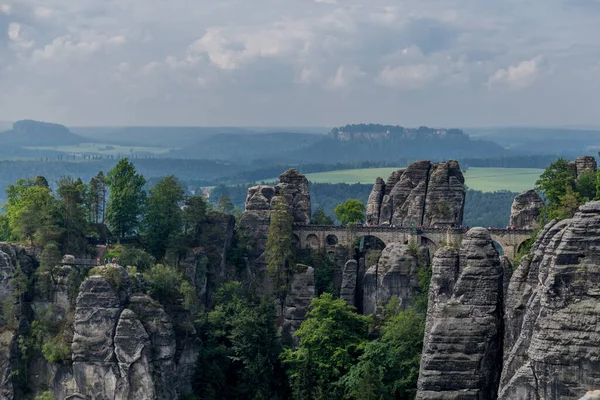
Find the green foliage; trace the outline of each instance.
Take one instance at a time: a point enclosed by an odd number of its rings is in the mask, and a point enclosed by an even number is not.
[[[172,175],[161,179],[150,189],[145,212],[142,224],[142,233],[146,246],[154,257],[159,260],[163,258],[168,246],[174,235],[181,232],[183,221],[183,214],[181,208],[184,198],[184,190],[182,184]]]
[[[127,246],[123,246],[121,251],[119,253],[118,257],[120,265],[137,267],[140,272],[143,272],[151,269],[155,262],[155,258],[150,254],[141,249],[135,247]]]
[[[35,397],[35,400],[55,400],[55,396],[53,392],[51,391],[46,391],[41,394]]]
[[[415,397],[425,326],[425,315],[416,313],[413,309],[398,312],[383,324],[382,337],[367,344],[357,363],[353,365],[347,375],[343,377],[342,382],[346,390],[345,398],[360,400],[366,399],[383,400],[410,399]]]
[[[222,194],[218,201],[218,210],[226,214],[232,214],[234,211],[234,205],[231,199],[227,194]]]
[[[546,198],[550,204],[560,203],[560,197],[565,195],[568,189],[569,188],[575,191],[575,177],[566,160],[562,158],[560,158],[551,164],[542,174],[536,183],[536,190],[540,190],[544,192]]]
[[[324,209],[323,206],[319,206],[313,214],[311,221],[311,224],[316,225],[334,225],[334,223],[333,219],[326,214]]]
[[[106,218],[113,232],[119,240],[136,232],[139,225],[139,218],[145,202],[145,193],[143,190],[146,181],[142,175],[137,174],[134,165],[126,158],[119,161],[113,169],[109,171],[106,181],[110,189],[108,206],[107,207]]]
[[[120,267],[114,266],[98,266],[89,270],[88,275],[91,276],[98,275],[103,277],[109,280],[118,288],[122,288],[124,284],[123,279],[123,275],[124,271]]]
[[[0,241],[10,241],[12,237],[12,234],[9,222],[9,217],[5,214],[0,214]]]
[[[193,196],[186,199],[184,203],[183,215],[184,225],[184,232],[195,240],[199,238],[201,233],[203,224],[207,221],[207,216],[208,204],[203,196]]]
[[[35,180],[20,179],[17,183],[8,186],[6,192],[7,196],[7,200],[3,207],[5,211],[11,233],[11,238],[17,240],[27,240],[31,242],[36,238],[44,244],[51,236],[56,238],[60,235],[57,231],[58,226],[57,217],[57,203],[48,187],[37,185]]]
[[[315,286],[316,292],[319,296],[323,293],[334,293],[333,279],[335,264],[333,260],[328,255],[323,252],[319,252],[312,249],[304,249],[298,254],[299,258],[299,263],[309,265],[314,268]]]
[[[359,224],[363,223],[365,216],[364,218],[365,207],[363,203],[358,200],[352,199],[344,202],[340,204],[334,209],[334,213],[336,217],[342,225],[352,225]]]
[[[590,171],[583,171],[578,177],[576,183],[575,191],[579,194],[584,202],[586,202],[595,199],[596,195],[597,173]]]
[[[59,179],[57,192],[58,198],[58,207],[63,234],[61,240],[65,252],[70,253],[80,253],[84,251],[87,245],[86,234],[90,232],[90,228],[86,205],[87,187],[80,179],[74,179],[69,176],[64,176]]]
[[[281,369],[278,360],[280,349],[275,321],[274,305],[272,301],[263,300],[258,304],[253,304],[243,296],[241,284],[237,282],[229,282],[220,287],[215,296],[216,304],[214,310],[201,316],[201,337],[204,344],[200,352],[194,382],[194,390],[200,399],[275,399],[278,385],[277,379]]]
[[[271,214],[269,230],[266,246],[266,251],[267,271],[273,280],[274,292],[282,307],[288,292],[291,279],[293,273],[294,259],[294,249],[292,241],[293,231],[293,218],[289,211],[289,207],[284,196],[274,198]]]
[[[44,267],[51,268],[59,265],[62,259],[62,255],[57,244],[53,242],[51,242],[45,245],[42,252],[40,255],[40,267]]]
[[[377,250],[370,250],[366,252],[365,260],[366,268],[368,268],[377,264],[381,256],[381,251]]]
[[[60,363],[69,360],[71,357],[71,347],[64,343],[63,336],[59,334],[53,338],[43,344],[42,349],[42,353],[47,361],[51,363]]]
[[[175,304],[178,300],[182,299],[185,307],[189,309],[195,305],[197,301],[197,295],[194,286],[189,283],[177,269],[171,266],[167,266],[160,264],[156,264],[147,272],[144,275],[149,287],[149,293],[153,298],[157,300],[162,304],[166,306]]]
[[[287,371],[293,392],[293,397],[298,400],[309,399],[339,399],[343,398],[344,389],[341,383],[341,379],[352,367],[356,363],[366,344],[370,318],[355,313],[353,307],[348,306],[344,300],[334,298],[331,294],[325,293],[311,302],[311,307],[306,319],[295,334],[300,340],[299,346],[296,350],[288,349],[282,354],[282,359],[287,367]]]

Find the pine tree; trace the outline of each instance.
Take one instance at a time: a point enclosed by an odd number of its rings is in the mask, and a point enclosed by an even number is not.
[[[119,241],[124,238],[137,232],[140,222],[140,218],[144,205],[146,196],[143,188],[146,183],[145,178],[141,175],[136,173],[134,165],[126,158],[120,160],[114,168],[108,173],[107,182],[110,190],[108,206],[107,207],[106,218],[113,233],[117,237]]]

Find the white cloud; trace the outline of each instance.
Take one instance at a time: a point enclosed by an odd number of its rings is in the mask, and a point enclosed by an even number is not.
[[[538,57],[533,59],[525,61],[522,61],[516,65],[510,66],[504,69],[499,69],[489,78],[488,85],[499,85],[503,84],[513,88],[524,88],[532,84],[536,79],[540,73],[540,58]]]
[[[433,81],[438,76],[440,72],[438,67],[434,65],[420,64],[414,65],[405,65],[394,67],[388,66],[384,67],[377,77],[376,82],[381,85],[392,88],[407,89],[417,89]]]
[[[13,22],[9,24],[7,33],[9,39],[15,46],[26,49],[32,48],[34,44],[34,40],[29,40],[28,36],[25,32],[25,28],[21,24]]]
[[[52,18],[56,16],[56,11],[53,9],[47,7],[41,6],[37,7],[34,7],[33,12],[35,18],[42,20],[44,20]]]
[[[126,42],[125,37],[121,35],[110,36],[93,34],[85,35],[90,37],[82,38],[68,34],[54,39],[51,43],[46,45],[42,48],[36,49],[33,53],[32,58],[32,62],[70,60],[74,57],[77,58],[91,55],[103,49],[107,49],[111,47],[117,47]]]
[[[335,75],[328,81],[328,87],[334,89],[340,89],[348,87],[348,86],[366,76],[366,73],[359,68],[355,66],[340,66],[337,70]]]
[[[0,13],[8,15],[10,15],[12,10],[12,6],[10,4],[0,3]]]

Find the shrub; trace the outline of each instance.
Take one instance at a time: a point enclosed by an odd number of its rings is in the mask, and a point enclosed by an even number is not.
[[[88,276],[92,276],[97,275],[101,276],[111,281],[119,288],[123,288],[123,279],[122,270],[118,267],[106,266],[104,267],[94,267],[89,271]]]
[[[53,392],[51,391],[46,391],[41,394],[35,397],[35,400],[55,400],[55,397]]]
[[[190,308],[197,301],[195,289],[193,285],[187,281],[177,269],[171,266],[166,266],[162,264],[157,264],[151,268],[151,270],[144,275],[149,287],[149,294],[163,305],[171,304],[178,300],[183,298],[185,308]]]
[[[59,333],[58,335],[47,341],[43,344],[42,349],[42,353],[47,361],[53,363],[60,363],[64,361],[68,361],[71,357],[71,350],[70,346],[66,345],[62,339],[62,334]]]
[[[150,254],[140,249],[133,247],[124,247],[120,253],[119,262],[121,265],[128,266],[135,266],[139,271],[143,272],[151,269],[155,262],[155,258]]]

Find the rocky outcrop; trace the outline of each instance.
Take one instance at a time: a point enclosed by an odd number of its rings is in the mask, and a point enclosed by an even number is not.
[[[600,202],[592,202],[580,207],[573,219],[549,223],[540,234],[529,255],[521,263],[511,279],[506,302],[506,315],[505,356],[499,393],[499,399],[547,400],[574,399],[583,396],[588,390],[600,387],[600,290],[600,264],[598,254],[600,246]]]
[[[454,161],[450,161],[444,163],[434,164],[431,169],[429,182],[427,188],[427,193],[425,211],[422,226],[443,226],[462,225],[464,209],[464,205],[466,194],[465,181],[458,162]]]
[[[363,281],[363,314],[367,315],[376,313],[378,308],[386,303],[394,296],[400,300],[401,306],[405,308],[413,304],[415,296],[419,291],[419,268],[427,266],[429,262],[428,252],[426,248],[421,248],[416,252],[412,254],[407,245],[399,243],[390,243],[381,253],[378,263],[367,269]]]
[[[366,213],[367,217],[366,222],[369,225],[379,225],[380,212],[384,194],[385,194],[385,183],[382,178],[377,178],[376,182],[370,195],[367,202],[366,209]]]
[[[575,162],[577,174],[577,178],[586,171],[591,172],[597,172],[597,164],[596,159],[592,156],[583,156],[577,158]]]
[[[399,227],[424,226],[422,227],[461,225],[463,217],[466,192],[463,175],[458,162],[454,161],[433,164],[428,161],[418,161],[404,170],[395,171],[384,184],[382,178],[378,179],[369,198],[367,206],[367,224],[372,225],[386,225],[391,224]]]
[[[343,270],[341,290],[340,291],[340,298],[348,304],[352,306],[356,306],[356,289],[357,285],[358,273],[359,266],[357,260],[350,260],[346,262]]]
[[[514,227],[517,229],[537,229],[539,226],[538,219],[545,204],[544,202],[535,190],[529,190],[516,196],[512,205],[509,226]]]
[[[459,250],[447,247],[439,250],[435,255],[432,265],[432,276],[430,288],[425,337],[418,387],[417,399],[457,399],[464,400],[495,399],[500,375],[500,367],[502,359],[502,324],[503,272],[498,253],[487,230],[480,228],[474,228],[467,233]]]
[[[304,272],[294,274],[290,287],[290,291],[286,299],[286,307],[284,311],[283,333],[285,341],[289,343],[293,341],[292,339],[294,333],[305,319],[312,299],[315,298],[315,284],[314,269],[311,267],[298,265],[300,269],[304,268]]]

